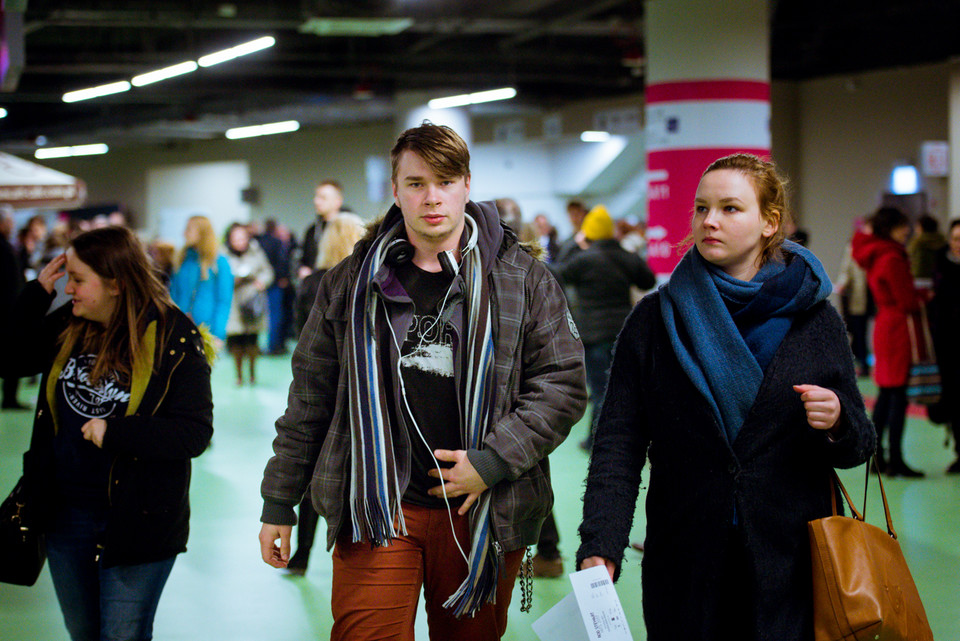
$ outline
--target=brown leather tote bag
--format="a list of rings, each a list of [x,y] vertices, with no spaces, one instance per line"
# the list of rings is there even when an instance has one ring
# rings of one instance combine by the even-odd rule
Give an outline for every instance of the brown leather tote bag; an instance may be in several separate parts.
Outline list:
[[[814,626],[816,641],[933,641],[933,636],[918,592],[898,543],[882,481],[874,458],[866,469],[863,512],[858,511],[836,473],[832,472],[831,495],[833,516],[808,522],[812,562]],[[886,532],[865,522],[866,502],[866,487],[869,482],[871,465],[875,468],[883,500],[887,526]],[[837,515],[836,488],[841,490],[854,516]]]

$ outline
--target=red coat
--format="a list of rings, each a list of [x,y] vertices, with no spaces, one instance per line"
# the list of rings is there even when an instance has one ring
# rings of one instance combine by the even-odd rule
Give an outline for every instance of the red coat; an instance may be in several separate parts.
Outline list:
[[[881,387],[898,387],[906,384],[911,360],[911,351],[906,317],[919,309],[922,299],[914,287],[908,256],[904,247],[895,241],[857,232],[852,240],[853,258],[867,273],[868,284],[877,308],[873,337],[875,358],[874,377],[876,384]]]

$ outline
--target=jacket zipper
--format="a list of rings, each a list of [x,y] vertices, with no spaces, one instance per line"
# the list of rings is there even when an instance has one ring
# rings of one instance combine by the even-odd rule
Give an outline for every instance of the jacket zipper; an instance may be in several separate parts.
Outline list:
[[[167,393],[168,393],[173,374],[179,365],[181,364],[185,357],[185,351],[173,366],[170,371],[163,393],[151,413],[151,415],[155,414],[164,400]]]

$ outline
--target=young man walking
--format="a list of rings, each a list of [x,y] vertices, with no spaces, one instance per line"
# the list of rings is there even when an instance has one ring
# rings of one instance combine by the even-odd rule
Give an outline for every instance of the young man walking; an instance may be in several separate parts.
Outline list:
[[[525,547],[536,544],[541,524],[553,505],[547,455],[560,444],[583,413],[586,402],[583,350],[560,288],[548,271],[502,226],[493,204],[470,202],[469,150],[451,128],[426,123],[402,133],[391,153],[395,204],[350,257],[326,275],[293,357],[293,379],[286,412],[276,423],[275,453],[266,466],[261,490],[264,501],[260,542],[264,562],[284,568],[289,558],[294,509],[308,485],[315,507],[328,524],[327,545],[333,549],[332,639],[400,639],[412,641],[418,597],[423,589],[431,639],[496,640],[503,636],[512,590]]]

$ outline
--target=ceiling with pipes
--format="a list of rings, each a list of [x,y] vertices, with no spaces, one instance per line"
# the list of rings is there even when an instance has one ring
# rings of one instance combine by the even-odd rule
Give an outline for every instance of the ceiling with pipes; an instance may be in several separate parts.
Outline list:
[[[148,0],[6,0],[4,21],[11,66],[3,80],[0,104],[9,114],[0,121],[0,147],[9,151],[32,151],[41,135],[50,144],[94,143],[131,144],[221,137],[228,127],[289,119],[309,125],[386,120],[394,117],[396,92],[459,93],[511,86],[519,93],[508,109],[555,109],[569,102],[635,93],[643,89],[645,60],[643,1],[637,0],[457,0],[190,0],[183,2]],[[960,54],[960,2],[953,0],[825,2],[790,0],[770,0],[771,70],[774,80],[804,79],[947,60]],[[276,45],[220,65],[199,68],[196,72],[97,99],[64,103],[65,92],[120,81],[265,36],[274,36]]]

